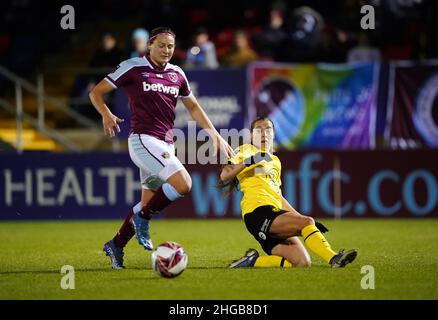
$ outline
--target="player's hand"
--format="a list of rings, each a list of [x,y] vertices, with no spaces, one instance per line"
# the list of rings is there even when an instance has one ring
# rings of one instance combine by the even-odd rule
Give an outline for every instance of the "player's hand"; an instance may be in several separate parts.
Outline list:
[[[266,161],[269,162],[273,160],[269,154],[270,153],[262,152],[258,152],[252,156],[245,159],[244,158],[244,163],[246,166],[250,166],[258,163],[262,161]]]
[[[213,155],[215,155],[217,154],[217,150],[221,152],[226,158],[227,159],[234,157],[235,155],[233,148],[218,134],[217,133],[215,140],[215,147],[214,149],[215,151]]]
[[[115,135],[115,130],[120,133],[120,128],[118,124],[123,122],[124,120],[125,119],[121,119],[114,115],[115,114],[110,113],[110,114],[103,116],[102,119],[104,134],[109,136],[110,137],[114,137]]]

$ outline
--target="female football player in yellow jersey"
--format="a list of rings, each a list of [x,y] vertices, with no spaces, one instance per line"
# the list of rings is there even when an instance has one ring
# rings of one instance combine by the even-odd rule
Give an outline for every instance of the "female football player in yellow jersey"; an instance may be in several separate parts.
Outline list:
[[[243,194],[241,205],[243,219],[248,230],[256,239],[268,256],[262,256],[254,249],[249,249],[242,258],[233,262],[229,267],[233,268],[246,267],[271,267],[280,266],[309,267],[311,263],[310,256],[298,237],[303,237],[304,243],[309,249],[328,263],[333,268],[343,267],[354,260],[357,254],[356,250],[334,252],[321,232],[328,231],[324,226],[308,216],[302,215],[295,210],[282,195],[280,187],[281,183],[280,175],[281,169],[281,161],[273,154],[274,126],[270,118],[258,117],[251,123],[251,131],[252,143],[241,145],[235,155],[222,170],[220,176],[221,186],[228,186],[230,192],[238,183]]]

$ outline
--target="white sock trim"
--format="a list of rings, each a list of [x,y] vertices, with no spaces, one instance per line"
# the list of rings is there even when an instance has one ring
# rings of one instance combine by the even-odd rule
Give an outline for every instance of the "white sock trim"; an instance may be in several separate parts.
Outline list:
[[[133,210],[134,214],[135,214],[139,213],[142,209],[142,207],[141,200],[140,202],[136,204],[133,208]]]
[[[166,196],[169,200],[173,201],[177,199],[182,197],[183,196],[179,194],[173,186],[168,183],[164,183],[162,186],[163,191]]]

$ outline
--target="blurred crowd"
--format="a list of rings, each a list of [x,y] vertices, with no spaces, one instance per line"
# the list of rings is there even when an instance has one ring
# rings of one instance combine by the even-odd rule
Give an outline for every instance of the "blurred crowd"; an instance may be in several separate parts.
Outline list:
[[[434,32],[435,20],[430,14],[437,6],[426,0],[405,0],[367,1],[355,0],[333,1],[320,1],[266,2],[254,0],[250,2],[237,1],[235,10],[224,11],[224,7],[206,7],[195,1],[193,6],[187,11],[179,10],[179,3],[164,0],[164,6],[156,8],[155,15],[168,18],[160,22],[148,21],[146,16],[144,25],[132,31],[129,43],[123,51],[116,36],[110,32],[106,32],[102,35],[100,44],[88,67],[96,70],[115,67],[123,59],[146,55],[150,29],[163,23],[171,26],[177,34],[176,48],[172,62],[188,69],[215,69],[221,67],[243,67],[249,63],[256,61],[297,62],[330,62],[334,63],[349,62],[384,61],[399,59],[413,59],[418,60],[438,57],[438,42]],[[97,72],[77,81],[79,91],[73,89],[72,96],[83,96],[86,101],[87,92],[106,74]],[[370,3],[375,9],[375,30],[362,30],[360,24],[362,16],[360,7]],[[78,104],[77,110],[91,110],[86,106]],[[222,14],[222,20],[218,20],[218,13]],[[181,23],[181,17],[187,18]]]
[[[77,31],[68,32],[53,27],[53,23],[60,19],[59,8],[54,4],[40,5],[28,0],[13,0],[7,4],[3,2],[0,7],[5,14],[0,24],[0,63],[20,69],[30,60],[30,66],[40,65],[42,61],[36,61],[38,57],[55,50],[62,50],[63,44],[76,33],[88,31],[80,26],[96,24],[103,19],[113,22],[114,28],[102,36],[102,44],[95,56],[105,58],[91,61],[90,66],[103,65],[114,66],[114,61],[132,57],[134,49],[137,53],[144,54],[148,31],[157,26],[164,25],[172,27],[177,35],[177,48],[173,62],[189,68],[216,68],[222,66],[239,67],[255,60],[271,60],[285,62],[339,62],[363,60],[418,59],[429,59],[438,57],[438,39],[435,35],[438,25],[438,2],[433,0],[335,0],[331,1],[305,0],[284,1],[236,0],[231,4],[193,0],[182,1],[172,0],[151,1],[147,0],[105,0],[87,3],[74,1],[70,4],[76,8]],[[132,44],[120,43],[114,33],[118,32],[117,21],[139,20],[139,29],[133,32]],[[375,30],[362,30],[360,26],[362,15],[360,10],[363,5],[373,5],[376,15]],[[26,27],[35,19],[39,20],[34,29]],[[43,14],[46,19],[38,19]]]
[[[175,29],[178,40],[173,62],[187,68],[201,68],[214,69],[220,67],[240,67],[254,61],[303,62],[342,62],[375,61],[402,59],[430,59],[438,57],[438,41],[434,33],[436,22],[431,14],[437,6],[426,0],[400,0],[374,1],[347,0],[331,2],[309,1],[277,2],[261,5],[260,0],[250,3],[239,1],[238,10],[241,14],[239,23],[233,23],[234,12],[229,16],[222,10],[225,18],[230,18],[230,24],[222,28],[215,18],[217,14],[213,8],[194,7],[188,13],[187,26],[181,29]],[[117,45],[117,40],[113,37],[109,46],[106,45],[108,34],[103,36],[102,45],[89,67],[96,67],[96,62],[113,66],[121,59],[145,54],[148,37],[148,28],[139,28],[132,33],[132,50],[123,55]],[[366,4],[374,5],[376,30],[362,30],[360,26],[361,15],[360,8]],[[178,6],[164,8],[165,13],[173,17]]]
[[[68,31],[53,26],[59,24],[61,2],[37,2],[29,0],[12,0],[0,3],[3,18],[0,22],[0,64],[19,74],[31,74],[38,70],[44,71],[51,61],[52,56],[68,55],[75,47],[84,45],[78,41],[84,34],[105,28],[99,43],[92,44],[97,49],[94,55],[88,62],[88,67],[94,73],[78,76],[72,90],[72,97],[86,97],[86,92],[110,70],[126,58],[145,55],[150,31],[157,26],[170,26],[176,33],[176,48],[172,62],[188,69],[213,69],[221,67],[242,67],[254,61],[301,62],[333,62],[384,61],[404,59],[421,60],[438,58],[438,38],[435,33],[438,28],[438,1],[432,0],[289,0],[235,0],[231,3],[216,1],[186,0],[104,0],[87,2],[72,0],[70,4],[75,8],[77,29]],[[362,30],[360,24],[362,18],[361,9],[362,5],[372,5],[375,10],[375,30]],[[127,41],[120,38],[120,26],[134,20],[137,24]],[[3,84],[0,78],[0,92]]]

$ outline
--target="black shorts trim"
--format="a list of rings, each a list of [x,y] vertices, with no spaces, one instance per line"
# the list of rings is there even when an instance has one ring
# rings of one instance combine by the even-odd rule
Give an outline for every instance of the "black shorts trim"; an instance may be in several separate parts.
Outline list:
[[[275,218],[288,211],[284,210],[278,209],[270,205],[258,207],[253,211],[244,215],[244,221],[246,226],[248,230],[260,244],[263,250],[269,255],[271,255],[272,249],[277,245],[284,242],[284,239],[276,238],[272,237],[269,233],[270,228]]]

